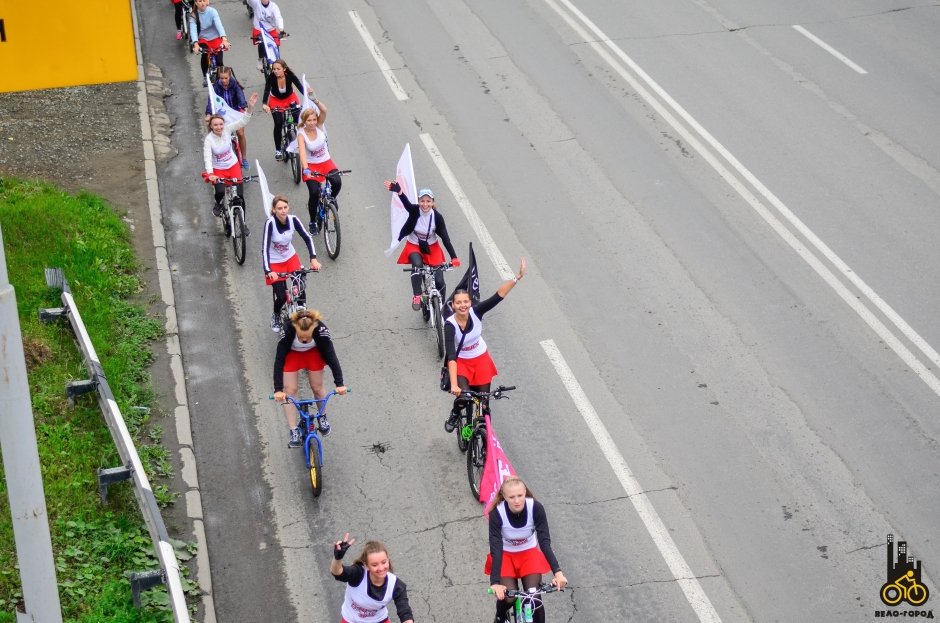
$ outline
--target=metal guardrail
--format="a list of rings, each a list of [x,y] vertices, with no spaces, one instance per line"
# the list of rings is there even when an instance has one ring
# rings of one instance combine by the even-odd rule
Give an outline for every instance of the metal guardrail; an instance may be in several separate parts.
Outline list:
[[[162,583],[167,586],[170,604],[176,623],[189,623],[190,619],[175,551],[171,544],[150,483],[105,376],[102,367],[61,269],[57,268],[45,268],[46,284],[51,288],[62,290],[61,299],[63,307],[40,310],[40,319],[47,322],[65,317],[69,321],[91,379],[67,383],[66,390],[70,405],[76,396],[94,391],[123,465],[119,467],[98,470],[99,491],[103,502],[106,498],[107,488],[112,483],[133,479],[135,496],[151,537],[161,567],[160,571],[136,572],[129,574],[135,606],[140,606],[140,592]]]

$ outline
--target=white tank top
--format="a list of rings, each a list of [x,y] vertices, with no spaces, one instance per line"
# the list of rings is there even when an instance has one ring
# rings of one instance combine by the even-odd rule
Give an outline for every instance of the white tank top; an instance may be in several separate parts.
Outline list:
[[[503,542],[503,551],[512,552],[519,552],[531,549],[538,545],[534,520],[534,499],[528,497],[524,500],[526,505],[526,524],[521,528],[516,528],[510,524],[506,510],[506,501],[496,506],[503,524],[501,530]]]
[[[295,335],[291,346],[291,350],[299,352],[304,352],[312,350],[317,348],[315,341],[312,338],[308,343],[304,343]]]
[[[436,233],[434,210],[432,208],[426,216],[423,212],[420,213],[414,229],[407,237],[407,240],[413,244],[417,245],[420,240],[427,240],[428,244],[435,244],[438,239]]]
[[[282,263],[286,261],[296,254],[292,241],[294,232],[292,216],[288,215],[287,220],[287,228],[283,233],[278,231],[276,220],[276,216],[270,215],[268,221],[271,225],[271,232],[269,243],[268,257],[270,263]]]
[[[225,141],[213,140],[210,146],[212,154],[213,169],[224,170],[230,168],[239,163],[232,146],[230,139]],[[223,137],[227,138],[225,133]]]
[[[317,164],[325,162],[330,159],[326,137],[324,132],[319,131],[319,129],[315,128],[315,137],[312,141],[307,134],[306,130],[302,130],[305,139],[304,143],[307,154],[306,154],[308,164]]]
[[[455,329],[455,348],[459,346],[462,338],[463,344],[459,353],[457,353],[457,357],[467,359],[474,358],[481,355],[487,351],[487,347],[485,342],[482,337],[482,322],[476,315],[471,307],[468,311],[469,318],[472,322],[472,327],[468,333],[464,336],[456,318],[456,314],[449,317],[447,321],[451,323]]]
[[[374,600],[368,593],[369,574],[365,571],[363,578],[358,587],[347,583],[345,591],[344,600],[341,610],[342,617],[349,623],[380,623],[389,618],[387,604],[392,601],[397,578],[393,573],[389,572],[385,595],[381,601]]]

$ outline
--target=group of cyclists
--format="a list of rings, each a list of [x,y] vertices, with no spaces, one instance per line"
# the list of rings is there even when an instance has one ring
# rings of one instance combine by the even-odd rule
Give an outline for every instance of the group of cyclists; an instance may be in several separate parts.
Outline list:
[[[274,194],[262,232],[262,267],[266,284],[272,287],[273,308],[270,328],[279,335],[273,369],[274,399],[284,404],[289,449],[300,446],[304,431],[298,429],[298,412],[284,399],[297,396],[299,372],[305,369],[313,396],[324,399],[323,369],[329,365],[338,395],[347,393],[332,337],[319,312],[306,307],[302,291],[299,304],[286,319],[281,314],[288,295],[284,276],[304,268],[292,241],[296,233],[306,246],[310,270],[320,270],[313,239],[318,229],[317,215],[321,180],[329,178],[333,200],[341,190],[341,180],[330,153],[324,122],[328,109],[298,77],[283,59],[273,60],[261,99],[264,112],[273,115],[275,160],[284,160],[286,149],[298,154],[308,192],[308,225],[291,212],[287,196]],[[520,477],[506,477],[489,508],[489,551],[484,568],[496,599],[496,623],[505,622],[515,600],[506,590],[539,588],[543,574],[552,573],[551,585],[561,590],[568,583],[554,555],[545,510]],[[178,40],[183,38],[182,23],[187,19],[193,52],[202,52],[201,69],[207,71],[212,53],[219,68],[214,91],[234,110],[244,113],[237,121],[228,121],[207,105],[203,177],[214,186],[214,215],[221,215],[226,183],[236,184],[238,194],[243,196],[242,179],[249,166],[244,128],[250,121],[259,96],[256,92],[247,98],[232,69],[222,63],[222,53],[231,47],[219,14],[206,0],[197,0],[187,15],[187,0],[172,0]],[[482,335],[484,315],[500,303],[527,273],[524,258],[513,278],[502,283],[491,297],[475,303],[466,289],[456,289],[447,299],[443,271],[435,271],[436,286],[453,311],[444,324],[446,366],[454,401],[443,428],[452,433],[465,406],[460,396],[464,391],[489,392],[497,370]],[[382,543],[369,540],[352,566],[342,565],[343,556],[355,540],[346,535],[332,545],[334,559],[330,569],[333,576],[346,584],[342,613],[342,623],[383,623],[389,621],[387,605],[394,601],[401,623],[413,623],[405,583],[392,572],[387,549]],[[412,266],[412,309],[419,310],[422,302],[420,268],[445,264],[445,248],[454,268],[461,264],[431,189],[422,188],[415,205],[396,182],[385,180],[385,189],[397,194],[408,215],[397,237],[404,245],[397,263]],[[256,42],[263,29],[279,44],[285,22],[274,0],[244,0],[252,17],[252,37]],[[284,125],[291,119],[298,123],[295,143],[284,145]],[[537,607],[531,615],[536,623],[545,622],[544,607]],[[319,422],[320,433],[328,435],[331,427],[324,413]],[[488,400],[483,402],[483,412],[489,414]],[[266,53],[259,44],[259,59]]]

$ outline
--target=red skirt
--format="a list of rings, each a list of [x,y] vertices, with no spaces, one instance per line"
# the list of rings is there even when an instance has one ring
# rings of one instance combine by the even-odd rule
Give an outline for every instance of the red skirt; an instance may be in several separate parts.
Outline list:
[[[236,163],[227,169],[223,169],[213,168],[213,174],[219,177],[234,179],[241,183],[243,173],[237,153],[236,151]]]
[[[202,38],[198,39],[198,43],[207,45],[211,53],[215,53],[221,50],[223,46],[223,41],[221,37],[208,40]]]
[[[551,572],[551,568],[542,551],[537,546],[520,552],[503,552],[500,577],[514,578],[519,579],[527,575],[536,574],[543,574]],[[492,567],[492,554],[488,554],[485,562],[484,573],[490,575]]]
[[[297,254],[296,253],[284,262],[273,262],[270,264],[271,272],[279,273],[280,272],[292,272],[301,269],[302,265]],[[287,280],[285,278],[277,278],[272,280],[265,274],[265,283],[270,286],[274,283]]]
[[[457,375],[467,378],[469,385],[472,386],[484,385],[491,382],[492,378],[499,374],[489,354],[489,350],[482,354],[473,358],[463,358],[457,357]]]
[[[280,38],[279,33],[277,29],[273,29],[268,31],[275,43],[279,47],[280,45]],[[256,28],[252,28],[252,39],[258,41],[261,45],[261,38],[260,40],[261,31]],[[271,99],[269,96],[269,101]]]
[[[432,266],[438,266],[446,262],[444,254],[442,249],[440,243],[437,241],[429,245],[430,254],[420,254],[425,265]],[[420,253],[419,246],[408,241],[406,243],[397,261],[398,264],[411,265],[409,258],[410,254],[415,253]]]
[[[302,369],[309,371],[319,371],[324,369],[326,363],[316,347],[306,351],[300,351],[290,350],[286,358],[283,372],[296,372]]]
[[[307,163],[307,167],[310,171],[319,173],[325,175],[338,168],[335,164],[332,159],[327,159],[326,161],[319,163]],[[322,182],[324,178],[303,174],[303,181],[314,180],[312,181]]]
[[[272,109],[276,108],[285,109],[291,107],[300,107],[301,103],[297,94],[293,92],[287,97],[282,99],[269,94],[267,105]],[[299,118],[295,121],[299,122]]]

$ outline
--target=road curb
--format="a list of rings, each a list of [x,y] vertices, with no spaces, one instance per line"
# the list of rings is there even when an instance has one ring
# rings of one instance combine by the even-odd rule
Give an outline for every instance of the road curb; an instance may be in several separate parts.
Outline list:
[[[190,413],[183,370],[174,293],[172,286],[172,276],[169,265],[159,192],[155,154],[140,36],[140,25],[135,1],[131,3],[137,66],[138,106],[152,236],[161,297],[166,307],[165,318],[166,349],[169,359],[177,405],[174,411],[176,433],[179,446],[179,462],[182,466],[181,476],[187,488],[185,495],[187,516],[192,525],[197,548],[195,579],[203,592],[202,605],[204,623],[216,623],[209,558],[191,429]]]

